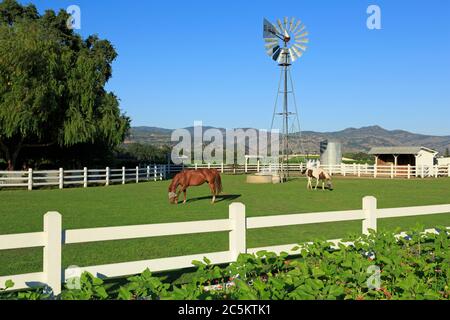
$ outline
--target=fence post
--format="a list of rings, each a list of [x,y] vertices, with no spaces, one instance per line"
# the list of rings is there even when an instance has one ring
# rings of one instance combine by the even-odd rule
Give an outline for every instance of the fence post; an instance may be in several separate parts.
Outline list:
[[[150,166],[147,166],[146,177],[147,181],[151,180],[150,179]]]
[[[108,186],[109,186],[110,182],[110,168],[108,167],[106,167],[106,181],[105,185]]]
[[[363,210],[365,218],[363,221],[362,226],[362,233],[366,235],[370,234],[369,233],[369,229],[371,229],[375,231],[377,230],[377,216],[376,212],[377,208],[377,200],[375,197],[371,196],[367,196],[363,198]]]
[[[63,189],[64,185],[64,172],[63,168],[60,168],[59,171],[59,189]]]
[[[154,180],[156,183],[157,179],[157,167],[155,164],[154,169]]]
[[[247,159],[246,159],[244,167],[245,173],[248,173],[248,166]]]
[[[61,292],[62,272],[61,267],[61,258],[62,236],[62,222],[61,215],[57,212],[49,212],[44,215],[44,230],[46,242],[44,247],[43,264],[43,269],[46,279],[46,283],[53,291],[53,295],[59,295]]]
[[[346,175],[346,167],[344,163],[341,163],[341,174],[344,178]]]
[[[395,178],[394,177],[394,166],[395,165],[391,164],[391,179]]]
[[[438,178],[439,174],[439,169],[438,165],[435,165],[434,168],[435,174],[435,178]]]
[[[224,173],[224,164],[222,161],[221,166],[221,173]]]
[[[374,178],[377,178],[377,165],[375,162],[374,167]]]
[[[139,183],[139,166],[136,166],[136,175],[135,179],[136,183]]]
[[[229,248],[231,256],[231,260],[236,261],[240,253],[246,253],[246,226],[245,205],[241,203],[232,203],[229,207],[229,217],[231,224],[232,229],[229,233]]]
[[[260,161],[258,158],[257,163],[257,171],[259,174],[260,170]]]
[[[411,177],[411,166],[412,165],[408,164],[407,169],[407,176],[409,180]]]
[[[199,169],[198,168],[198,164],[196,162],[195,164],[195,170]]]
[[[362,165],[358,164],[358,177],[361,177],[361,166]]]
[[[88,184],[88,171],[87,167],[84,167],[83,170],[83,187],[86,188]]]
[[[32,190],[33,186],[33,169],[29,168],[28,173],[28,190]]]
[[[163,168],[164,167],[160,166],[160,175],[159,180],[162,181],[163,179]]]
[[[124,165],[122,168],[122,184],[125,184],[126,182],[126,173]]]

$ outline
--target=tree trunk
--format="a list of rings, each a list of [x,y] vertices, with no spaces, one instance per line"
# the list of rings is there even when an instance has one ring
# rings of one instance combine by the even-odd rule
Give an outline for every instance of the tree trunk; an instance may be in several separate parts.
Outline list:
[[[23,138],[16,146],[14,150],[12,150],[5,145],[1,140],[0,143],[0,147],[3,151],[5,155],[5,158],[7,162],[7,170],[9,171],[13,171],[16,167],[17,157],[18,159],[19,154],[22,149],[23,145]]]

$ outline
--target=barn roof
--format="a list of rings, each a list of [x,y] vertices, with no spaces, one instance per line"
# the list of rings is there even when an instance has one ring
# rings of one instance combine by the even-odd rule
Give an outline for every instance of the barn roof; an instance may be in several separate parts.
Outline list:
[[[424,147],[408,146],[393,146],[391,147],[373,147],[369,152],[369,154],[375,155],[394,154],[417,154],[422,150],[437,154],[438,152],[429,148]]]

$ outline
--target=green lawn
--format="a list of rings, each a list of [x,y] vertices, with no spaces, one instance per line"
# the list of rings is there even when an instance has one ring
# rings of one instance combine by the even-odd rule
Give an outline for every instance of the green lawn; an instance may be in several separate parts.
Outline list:
[[[167,198],[168,181],[100,187],[24,191],[20,190],[12,191],[0,190],[0,234],[42,231],[43,214],[49,211],[59,211],[63,216],[63,227],[67,229],[157,223],[166,222],[220,219],[228,217],[228,205],[234,201],[244,202],[248,216],[255,216],[353,209],[361,208],[362,196],[372,195],[378,198],[378,205],[382,208],[450,203],[450,179],[411,180],[335,179],[335,191],[306,191],[306,179],[296,179],[283,185],[250,185],[245,183],[245,176],[223,176],[225,199],[211,206],[208,186],[189,189],[188,196],[191,200],[185,205],[169,205]],[[210,233],[182,236],[177,236],[71,245],[63,246],[63,266],[76,265],[82,266],[226,250],[228,245],[227,233]],[[248,247],[293,243],[320,238],[331,239],[344,236],[350,232],[361,233],[361,222],[356,222],[333,223],[251,230],[247,234]],[[42,248],[20,250],[0,251],[0,275],[5,275],[41,271]],[[407,229],[419,223],[427,227],[450,225],[450,213],[430,216],[380,220],[379,225],[380,229]]]

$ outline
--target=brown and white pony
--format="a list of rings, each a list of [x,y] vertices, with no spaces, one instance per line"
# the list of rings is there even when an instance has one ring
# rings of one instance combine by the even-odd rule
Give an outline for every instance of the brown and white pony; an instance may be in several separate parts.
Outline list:
[[[216,169],[200,169],[196,170],[185,170],[179,173],[173,178],[172,182],[169,187],[168,192],[169,202],[173,204],[177,204],[179,195],[182,191],[184,194],[184,199],[183,204],[185,204],[187,195],[186,192],[187,188],[191,186],[199,186],[204,184],[205,182],[209,184],[210,189],[213,196],[212,203],[214,203],[216,196],[222,192],[222,186],[221,177],[219,173]],[[178,187],[180,187],[179,191],[177,192]]]
[[[331,177],[326,171],[321,168],[308,168],[302,172],[304,175],[305,173],[308,179],[307,189],[313,189],[312,182],[313,179],[316,179],[316,183],[315,188],[316,191],[320,181],[322,181],[322,190],[325,190],[325,181],[327,185],[327,188],[331,191],[333,190],[333,186],[332,184]]]

